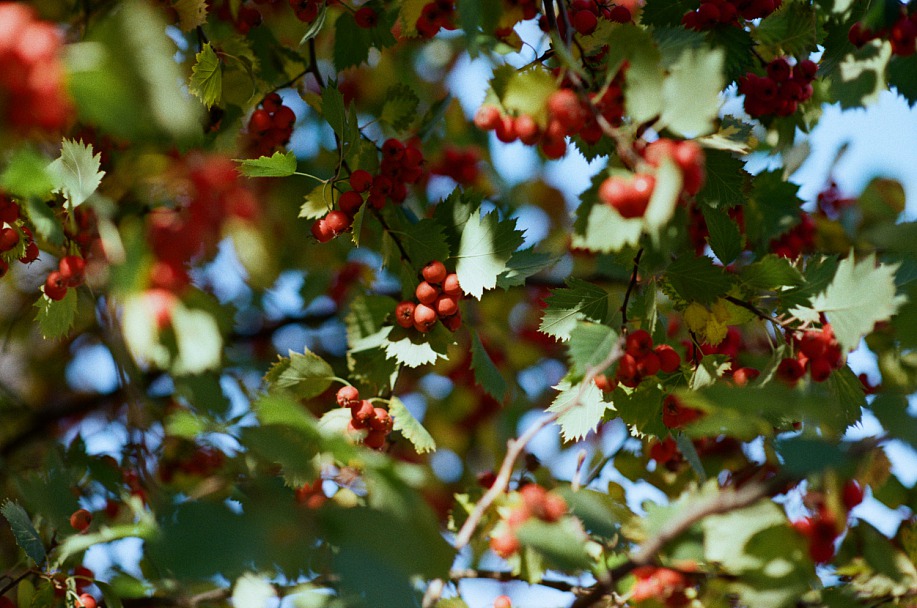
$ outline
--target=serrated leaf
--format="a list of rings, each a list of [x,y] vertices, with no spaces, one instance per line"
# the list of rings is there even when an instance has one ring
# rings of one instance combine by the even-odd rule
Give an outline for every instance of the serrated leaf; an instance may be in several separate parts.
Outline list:
[[[516,251],[507,264],[507,269],[497,278],[497,286],[504,289],[525,284],[527,278],[544,270],[555,264],[560,259],[549,254],[536,252],[533,247],[524,250]]]
[[[681,256],[665,270],[665,277],[668,282],[681,298],[689,302],[698,302],[706,304],[711,304],[720,296],[726,293],[732,285],[732,281],[722,268],[714,265],[712,259],[702,256]]]
[[[195,55],[196,60],[189,83],[189,91],[199,99],[209,109],[214,105],[219,103],[222,96],[222,64],[209,42],[204,44],[200,52]]]
[[[47,162],[46,157],[29,149],[21,149],[11,157],[0,175],[0,187],[6,192],[25,199],[33,197],[43,198],[50,194],[54,187],[51,179],[46,172]]]
[[[687,136],[696,136],[711,133],[721,104],[720,93],[725,85],[723,74],[724,54],[723,50],[687,49],[676,64],[671,67],[670,72],[662,87],[663,102],[661,120],[671,131]]]
[[[600,323],[606,322],[608,317],[608,293],[602,288],[577,278],[571,276],[567,281],[568,288],[556,288],[546,300],[546,308],[539,329],[543,333],[562,341],[568,340],[578,321],[588,320]]]
[[[338,138],[344,140],[347,125],[346,112],[343,95],[338,89],[336,83],[330,83],[322,90],[321,99],[321,113],[327,123],[332,127]]]
[[[389,403],[389,412],[393,419],[393,428],[412,443],[418,454],[436,451],[436,444],[434,439],[418,420],[414,417],[398,397],[393,396]]]
[[[609,65],[617,65],[626,60],[629,66],[627,72],[624,90],[627,113],[637,123],[644,122],[658,115],[663,109],[662,100],[663,76],[660,53],[648,31],[634,25],[624,25],[612,31],[607,42],[609,49],[606,59]]]
[[[296,171],[297,165],[296,155],[291,151],[284,153],[278,151],[271,156],[262,156],[256,159],[233,159],[240,164],[239,170],[241,174],[247,177],[285,177],[293,175]]]
[[[548,409],[549,412],[564,412],[558,417],[557,422],[561,428],[561,434],[564,441],[574,441],[584,439],[589,433],[594,431],[603,418],[607,409],[614,409],[613,404],[603,401],[602,391],[592,382],[584,388],[579,384],[571,385],[568,381],[564,381],[553,388],[559,392]]]
[[[741,283],[753,289],[769,290],[774,291],[786,286],[799,285],[803,283],[803,275],[791,263],[787,258],[770,254],[742,269],[739,274],[739,279]]]
[[[887,73],[889,85],[893,87],[902,96],[906,99],[912,107],[917,102],[917,53],[906,57],[894,55],[889,61]]]
[[[624,218],[615,210],[606,204],[592,204],[585,218],[585,225],[582,233],[574,233],[571,244],[575,247],[587,249],[591,251],[606,253],[617,252],[628,246],[632,246],[638,243],[645,224],[641,218]],[[584,209],[586,205],[581,205],[580,210]]]
[[[123,604],[120,593],[110,584],[94,579],[93,584],[97,586],[102,593],[105,604],[108,608],[123,608]],[[144,587],[143,591],[144,595],[146,591]],[[141,583],[140,587],[143,588]]]
[[[733,82],[755,67],[755,59],[753,51],[755,43],[750,33],[743,27],[715,27],[707,32],[707,39],[708,43],[723,50],[725,55],[724,71],[727,83]]]
[[[718,150],[708,150],[705,154],[706,181],[704,186],[698,195],[698,201],[716,207],[724,206],[731,207],[740,204],[744,199],[743,190],[747,174],[744,169],[744,163],[729,152]]]
[[[558,522],[550,523],[541,521],[536,518],[530,518],[520,527],[516,533],[522,544],[539,552],[553,565],[558,568],[570,571],[576,571],[590,568],[594,561],[587,552],[587,544],[588,538],[578,521],[573,518],[565,518]]]
[[[657,169],[655,186],[643,217],[643,222],[654,243],[658,243],[662,229],[666,226],[673,215],[681,193],[683,182],[682,173],[672,159],[664,158]]]
[[[439,340],[438,348],[434,348],[434,341],[430,339],[434,334],[438,334],[442,331],[447,331],[438,325],[424,336],[415,330],[393,331],[389,335],[389,339],[385,346],[385,351],[388,358],[396,360],[400,364],[413,368],[434,363],[440,358],[446,358],[446,345]]]
[[[372,29],[366,29],[358,26],[351,12],[345,12],[335,20],[335,36],[333,52],[334,64],[338,71],[362,64],[366,61],[371,47],[382,49],[395,43],[395,39],[391,32],[393,21],[387,13],[381,12],[379,21]]]
[[[524,242],[523,233],[516,229],[515,219],[500,220],[497,210],[482,216],[479,212],[472,213],[465,225],[461,238],[457,259],[456,272],[464,293],[477,299],[481,298],[485,289],[493,289],[497,283],[497,277],[507,269],[507,263],[520,245]]]
[[[906,296],[896,295],[895,276],[899,264],[876,264],[875,254],[871,254],[857,264],[851,251],[850,256],[840,262],[833,280],[824,292],[812,299],[812,308],[825,314],[833,329],[838,342],[844,350],[848,351],[857,347],[861,338],[871,332],[875,323],[888,320],[906,300]]]
[[[197,27],[205,24],[207,19],[208,4],[206,0],[176,0],[172,6],[178,16],[178,26],[184,32],[189,32]]]
[[[708,206],[702,206],[701,210],[709,231],[708,243],[716,256],[723,264],[729,265],[742,252],[742,237],[738,226],[723,209],[714,209]]]
[[[47,555],[39,534],[33,525],[27,513],[17,502],[6,500],[0,509],[0,511],[7,520],[18,545],[37,566],[41,567],[47,559]]]
[[[53,245],[62,245],[64,241],[64,233],[60,222],[55,215],[53,210],[46,205],[41,200],[33,198],[29,198],[22,202],[21,208],[25,211],[38,237],[48,242]]]
[[[305,195],[303,204],[301,205],[298,218],[313,219],[324,217],[334,206],[333,195],[333,187],[326,183],[322,183],[315,187],[309,194]]]
[[[68,289],[65,296],[60,300],[52,300],[43,294],[34,304],[38,311],[35,317],[43,337],[47,339],[53,339],[65,336],[69,331],[75,318],[78,298],[76,289]]]
[[[546,100],[556,89],[554,78],[549,71],[539,65],[520,71],[509,65],[503,65],[494,70],[493,76],[490,82],[491,88],[489,96],[495,96],[497,102],[509,115],[520,115],[525,114],[533,117],[540,125],[547,126]],[[492,98],[487,101],[495,102]]]
[[[641,19],[641,23],[652,26],[656,28],[667,26],[681,26],[681,21],[684,15],[687,11],[696,9],[698,4],[697,0],[647,0],[642,12]]]
[[[385,94],[385,102],[379,118],[390,125],[397,131],[403,131],[410,127],[417,116],[417,110],[419,103],[419,99],[416,93],[407,85],[402,82],[389,87]]]
[[[860,107],[876,101],[879,95],[887,88],[885,77],[887,66],[892,55],[890,43],[874,41],[846,55],[831,78],[829,90],[832,98],[840,103],[842,109]]]
[[[252,608],[266,608],[277,599],[277,593],[274,587],[268,580],[251,573],[247,573],[237,579],[233,588],[232,595],[232,601],[234,605]]]
[[[383,296],[361,295],[353,300],[344,319],[347,330],[348,343],[352,346],[362,340],[379,332],[382,328],[387,318],[393,313],[395,304],[391,298]]]
[[[794,2],[781,4],[779,9],[764,19],[755,29],[755,35],[760,43],[779,49],[784,55],[805,57],[817,49],[819,30],[817,24],[815,7],[808,4]]]
[[[607,357],[618,338],[617,334],[611,327],[594,323],[579,322],[570,334],[569,347],[570,373],[575,377],[583,377],[589,369],[597,365]],[[601,373],[605,370],[596,370]]]
[[[472,332],[471,368],[475,373],[475,382],[489,394],[496,399],[502,401],[507,392],[507,383],[482,344],[477,332]]]
[[[289,365],[285,365],[271,376],[276,377],[273,384],[278,388],[287,389],[301,399],[311,399],[326,391],[331,385],[335,378],[334,370],[323,358],[306,348],[302,354],[289,351]]]
[[[430,219],[422,219],[415,223],[408,222],[403,213],[397,211],[392,215],[393,220],[390,224],[393,230],[398,230],[397,236],[413,264],[420,267],[433,260],[447,260],[450,256],[450,252],[442,226]],[[466,292],[465,285],[461,283]]]
[[[105,172],[100,170],[101,154],[93,154],[92,144],[85,144],[81,141],[64,139],[61,148],[61,155],[47,167],[46,172],[53,182],[55,191],[59,191],[65,196],[72,207],[76,207],[84,202],[98,189]]]

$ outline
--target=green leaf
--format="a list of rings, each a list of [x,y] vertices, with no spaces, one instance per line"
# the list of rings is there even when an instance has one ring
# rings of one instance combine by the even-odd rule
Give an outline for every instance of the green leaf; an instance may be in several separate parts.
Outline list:
[[[398,431],[407,439],[411,442],[418,454],[436,451],[436,443],[430,434],[414,416],[409,411],[398,397],[393,396],[389,403],[389,413],[393,418],[394,430]]]
[[[662,88],[662,98],[663,102],[661,122],[674,132],[691,137],[711,133],[721,104],[720,93],[726,83],[723,76],[724,52],[720,49],[713,51],[702,49],[686,49],[676,64],[672,66]]]
[[[742,269],[739,274],[739,281],[750,288],[773,291],[779,291],[782,287],[799,285],[803,283],[803,276],[792,264],[787,258],[769,254]]]
[[[886,89],[885,72],[891,56],[891,46],[884,42],[874,41],[845,56],[830,79],[830,95],[840,103],[842,109],[860,107],[878,100],[878,96]]]
[[[799,57],[806,57],[817,49],[819,30],[816,19],[816,8],[808,4],[796,2],[789,2],[781,5],[779,9],[761,21],[755,30],[755,35],[760,43],[780,49],[781,54]]]
[[[516,219],[500,220],[498,212],[495,210],[483,216],[478,212],[472,213],[463,229],[457,257],[456,273],[465,294],[480,299],[485,289],[492,289],[496,287],[497,277],[507,269],[507,264],[519,246],[524,242],[523,233],[516,229]]]
[[[893,56],[889,62],[887,74],[889,85],[895,88],[898,93],[906,99],[912,107],[917,101],[917,54],[913,54],[907,57],[897,56]]]
[[[541,521],[536,518],[529,518],[516,532],[517,536],[522,544],[539,552],[553,565],[563,570],[574,571],[590,568],[594,561],[587,552],[587,544],[588,538],[578,521],[572,518],[564,518],[558,522],[550,523]]]
[[[91,144],[84,144],[81,139],[78,144],[75,140],[63,139],[60,157],[54,161],[47,167],[46,172],[53,182],[55,191],[60,191],[67,199],[70,204],[75,207],[86,201],[98,188],[105,173],[100,170],[101,154],[92,155],[93,149]]]
[[[407,85],[403,83],[398,83],[389,87],[385,94],[385,101],[380,115],[380,119],[390,125],[397,131],[407,130],[417,117],[417,109],[420,101],[416,93]]]
[[[311,399],[326,391],[331,385],[335,377],[333,369],[326,361],[306,348],[302,354],[289,351],[290,364],[277,374],[274,386],[283,389],[287,389],[300,399]]]
[[[656,28],[667,26],[681,26],[681,21],[684,14],[690,10],[696,9],[699,3],[695,0],[647,0],[642,12],[641,23]]]
[[[385,346],[387,356],[401,364],[412,368],[434,363],[440,358],[446,358],[447,347],[452,342],[451,333],[438,323],[433,329],[426,334],[421,334],[413,329],[404,329],[400,327],[388,328],[382,331],[388,332],[388,340]]]
[[[37,300],[34,305],[38,310],[36,317],[43,337],[47,339],[55,339],[67,335],[74,321],[76,313],[78,298],[76,289],[68,289],[65,296],[60,300],[52,300],[44,295]]]
[[[497,286],[504,289],[525,284],[526,279],[554,265],[560,259],[549,254],[536,252],[533,248],[515,251],[507,264],[507,269],[497,279]]]
[[[210,313],[198,308],[191,308],[179,303],[172,308],[171,324],[176,336],[178,349],[177,357],[172,365],[173,373],[181,375],[198,373],[219,368],[222,360],[223,339],[217,321]]]
[[[7,519],[17,544],[36,565],[41,567],[47,559],[47,555],[39,534],[33,525],[26,511],[16,502],[7,499],[0,508],[0,512]]]
[[[568,340],[578,321],[588,320],[604,324],[608,318],[608,293],[600,287],[571,276],[567,281],[568,288],[559,288],[552,291],[552,295],[547,298],[545,311],[539,329],[543,333],[562,341]]]
[[[300,208],[298,218],[315,219],[323,217],[334,207],[333,194],[334,188],[329,183],[322,183],[317,186],[304,197],[304,201]]]
[[[732,207],[742,203],[745,197],[743,191],[748,174],[744,171],[744,163],[730,152],[719,150],[707,150],[705,154],[706,158],[706,180],[704,186],[698,195],[698,201],[714,207]]]
[[[724,71],[727,83],[732,83],[749,71],[753,70],[756,64],[753,50],[756,44],[750,33],[743,27],[715,27],[707,32],[707,39],[708,43],[723,50],[725,55]]]
[[[681,194],[683,182],[682,173],[673,160],[665,157],[656,170],[656,182],[649,203],[642,219],[648,233],[652,238],[654,243],[658,243],[661,237],[662,230],[666,227],[673,216]]]
[[[917,448],[917,428],[914,417],[908,412],[908,402],[906,397],[900,394],[880,393],[869,406],[889,435],[905,442],[913,448]]]
[[[571,385],[568,381],[564,381],[554,387],[559,393],[548,408],[549,412],[564,412],[558,416],[557,422],[561,428],[561,435],[564,441],[574,441],[584,439],[589,433],[594,431],[603,418],[607,409],[614,409],[613,405],[604,401],[601,390],[592,382],[584,388],[582,384]]]
[[[741,252],[743,247],[742,236],[736,223],[723,209],[715,209],[708,206],[702,206],[701,210],[709,231],[708,243],[716,256],[722,263],[727,265],[736,259]]]
[[[23,148],[14,153],[0,175],[0,188],[13,195],[25,199],[33,197],[40,198],[45,198],[53,191],[54,184],[46,171],[47,161],[44,156],[28,148]]]
[[[628,394],[619,387],[613,392],[613,400],[617,413],[630,428],[640,434],[648,434],[663,437],[667,435],[669,431],[662,423],[662,402],[665,395],[656,383],[648,382],[642,382],[635,391]]]
[[[271,156],[262,156],[256,159],[235,159],[235,161],[240,163],[240,170],[241,174],[247,177],[285,177],[293,175],[296,171],[297,165],[295,154],[291,151],[284,153],[278,151]]]
[[[430,261],[437,260],[444,261],[450,257],[450,250],[442,226],[430,219],[423,219],[414,223],[409,222],[401,212],[396,210],[388,216],[391,217],[390,226],[406,250],[411,262],[420,269]],[[463,290],[466,285],[462,284]]]
[[[322,2],[319,8],[319,12],[316,18],[309,26],[302,36],[299,43],[301,46],[305,44],[311,39],[318,35],[325,23],[328,11],[326,2]]]
[[[764,244],[787,231],[799,222],[801,200],[797,194],[799,186],[783,179],[781,171],[765,171],[755,177],[753,183],[752,197],[753,204],[745,210],[746,228],[749,238]]]
[[[571,244],[575,247],[587,249],[591,251],[605,253],[617,252],[628,246],[636,246],[645,227],[642,218],[624,218],[615,210],[606,204],[592,204],[579,206],[578,215],[588,210],[588,214],[584,216],[585,224],[583,231],[574,233]]]
[[[367,60],[372,43],[372,37],[369,31],[357,25],[351,13],[345,11],[335,22],[335,36],[333,54],[335,67],[339,71],[362,64]]]
[[[679,257],[676,261],[669,265],[665,272],[665,278],[682,299],[689,302],[699,302],[705,304],[711,304],[730,289],[732,281],[722,268],[715,265],[711,259],[703,256],[697,257],[691,255]]]
[[[840,262],[833,280],[826,290],[813,299],[812,306],[817,311],[825,313],[842,348],[847,351],[857,347],[861,338],[871,332],[875,323],[888,320],[906,300],[905,296],[896,295],[895,274],[900,264],[876,264],[875,254],[871,254],[857,264],[851,251],[850,256]]]
[[[477,332],[472,331],[471,367],[475,372],[475,382],[489,394],[496,399],[502,401],[507,391],[507,383],[482,344]]]
[[[64,244],[64,233],[60,222],[52,209],[39,199],[33,198],[29,198],[22,202],[21,208],[28,216],[38,237],[47,241],[51,244],[59,246]]]
[[[557,90],[554,78],[548,70],[539,65],[520,71],[509,65],[503,65],[494,70],[494,74],[490,82],[492,93],[504,110],[511,115],[529,115],[542,125],[547,125],[546,102],[549,96]]]
[[[102,593],[105,604],[108,608],[123,608],[123,604],[121,598],[121,596],[112,585],[94,579],[93,584],[97,586]]]
[[[219,58],[208,41],[196,55],[196,61],[192,69],[192,75],[189,82],[189,91],[199,99],[209,109],[214,105],[219,103],[222,96],[222,66]]]
[[[347,330],[348,344],[353,345],[366,338],[380,331],[388,318],[393,312],[395,304],[391,298],[383,296],[360,295],[351,302],[349,310],[344,319]]]
[[[347,118],[343,95],[338,89],[336,83],[330,83],[322,90],[321,99],[321,113],[325,120],[332,128],[339,139],[344,140],[347,127]]]
[[[627,113],[636,123],[641,123],[658,115],[663,109],[663,73],[660,63],[661,55],[648,31],[634,25],[623,25],[612,31],[607,42],[609,49],[606,59],[609,65],[617,65],[626,60],[629,62],[624,90]]]
[[[617,333],[611,327],[594,323],[578,322],[570,334],[569,347],[570,373],[575,377],[583,377],[589,369],[599,364],[608,356],[618,339]],[[606,370],[597,370],[598,374]]]

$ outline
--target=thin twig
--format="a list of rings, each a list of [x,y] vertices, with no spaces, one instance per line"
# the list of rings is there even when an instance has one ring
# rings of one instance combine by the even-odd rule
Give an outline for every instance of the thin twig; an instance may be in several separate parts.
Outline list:
[[[15,577],[11,579],[11,581],[0,589],[0,597],[4,596],[6,593],[15,587],[33,571],[31,570],[26,570]]]
[[[628,322],[627,315],[627,309],[631,295],[637,285],[638,279],[639,263],[642,257],[644,250],[642,247],[638,251],[633,260],[633,269],[630,281],[626,290],[621,308],[622,318],[621,328],[623,333],[627,333],[627,328],[626,326]]]
[[[405,248],[393,230],[389,226],[379,210],[373,208],[372,212],[379,222],[385,232],[389,234],[399,250],[403,261],[405,261],[413,265],[413,263]]]
[[[780,320],[769,315],[752,304],[748,302],[735,297],[726,295],[724,299],[735,305],[743,308],[751,312],[760,319],[771,322],[780,329],[791,331],[795,331],[796,330]]]

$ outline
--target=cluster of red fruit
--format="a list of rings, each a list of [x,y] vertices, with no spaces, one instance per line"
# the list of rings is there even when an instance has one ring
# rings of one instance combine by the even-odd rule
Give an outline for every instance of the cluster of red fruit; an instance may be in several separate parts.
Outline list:
[[[312,483],[307,483],[296,489],[295,494],[296,501],[310,509],[316,509],[322,506],[328,499],[322,488],[323,480],[320,476]]]
[[[538,13],[538,4],[537,0],[503,0],[505,7],[506,5],[509,9],[518,8],[522,11],[523,20],[533,19]]]
[[[767,76],[759,76],[750,72],[738,80],[739,93],[745,95],[744,107],[746,112],[753,117],[772,115],[781,116],[788,116],[796,112],[798,104],[809,99],[813,93],[812,82],[817,74],[817,63],[807,59],[800,61],[793,66],[784,58],[780,57],[770,62],[766,67]]]
[[[0,230],[0,254],[15,249],[20,243],[20,230],[27,240],[24,254],[16,259],[23,264],[28,264],[36,260],[39,254],[39,249],[32,238],[32,234],[28,227],[19,222],[20,216],[20,207],[11,199],[0,192],[0,225],[4,226]],[[0,257],[0,277],[5,276],[9,269],[9,263]]]
[[[360,399],[359,390],[352,386],[343,386],[336,394],[337,403],[341,407],[348,407],[351,412],[351,419],[346,430],[354,435],[359,435],[365,430],[367,434],[363,438],[363,444],[372,449],[379,450],[384,446],[387,437],[393,430],[393,419],[386,409],[379,407],[374,407],[370,401]]]
[[[844,195],[834,181],[831,181],[826,188],[821,191],[817,196],[817,204],[818,210],[821,214],[830,219],[837,219],[844,209],[848,208],[856,204],[856,199],[850,198]]]
[[[420,15],[417,20],[415,26],[419,34],[424,38],[429,39],[434,37],[438,33],[440,29],[453,30],[457,28],[455,20],[456,16],[455,0],[436,0],[426,4],[423,8]]]
[[[659,372],[670,373],[677,371],[681,364],[681,357],[671,346],[664,344],[654,346],[652,336],[645,330],[640,329],[630,333],[625,340],[625,352],[619,361],[614,380],[627,387],[634,388],[646,377],[655,375]]]
[[[522,524],[532,517],[551,523],[558,522],[567,511],[567,504],[561,496],[547,492],[542,486],[533,483],[523,486],[519,491],[522,502],[511,510],[504,521],[505,527],[503,531],[491,537],[490,548],[501,557],[506,558],[517,552],[521,546],[515,532]]]
[[[593,0],[573,0],[569,10],[571,25],[581,35],[590,35],[597,29],[599,18],[618,23],[629,23],[632,18],[631,11],[626,7],[603,1]]]
[[[461,185],[467,186],[473,184],[478,178],[480,171],[478,166],[481,159],[477,147],[457,148],[449,145],[443,151],[442,155],[438,161],[429,168],[431,174],[448,176]]]
[[[188,170],[189,186],[185,204],[176,208],[158,208],[147,216],[147,240],[156,259],[150,271],[151,287],[179,293],[191,282],[187,265],[192,259],[202,254],[209,256],[215,253],[224,221],[230,217],[251,221],[258,215],[258,202],[253,192],[241,182],[235,165],[231,160],[218,156],[195,156],[187,159],[178,170]]]
[[[703,0],[696,10],[688,12],[682,17],[682,23],[686,28],[698,31],[708,30],[720,25],[741,26],[739,19],[750,20],[763,18],[768,16],[781,6],[783,0]]]
[[[75,255],[68,255],[59,260],[58,270],[50,272],[46,279],[44,290],[45,295],[52,300],[62,300],[66,295],[68,288],[74,288],[83,284],[85,277],[85,261],[82,257]]]
[[[820,495],[813,493],[806,497],[807,502],[814,502],[813,509],[815,514],[793,522],[793,527],[806,538],[811,559],[816,563],[828,563],[832,558],[835,551],[835,542],[843,530],[837,518]],[[841,498],[844,506],[848,512],[861,503],[864,497],[864,489],[854,480],[849,480],[844,485]]]
[[[670,429],[680,428],[700,418],[703,414],[703,411],[685,406],[675,395],[668,395],[663,399],[662,410],[662,421],[665,426]]]
[[[848,34],[849,41],[858,49],[874,39],[887,39],[891,44],[893,54],[900,56],[908,56],[917,52],[917,11],[907,14],[907,7],[901,4],[899,17],[891,27],[873,30],[858,22],[851,27]]]
[[[811,330],[804,332],[801,338],[794,338],[797,349],[797,358],[786,358],[781,361],[776,371],[777,377],[792,387],[809,371],[813,382],[823,382],[829,378],[833,370],[843,367],[844,363],[842,350],[835,338],[831,325],[826,323],[821,330]]]
[[[677,141],[666,139],[659,139],[645,147],[642,153],[643,158],[651,167],[658,167],[666,157],[675,162],[682,174],[682,194],[691,196],[696,195],[700,190],[705,180],[705,156],[700,146],[694,141]],[[638,173],[632,176],[610,176],[600,184],[598,195],[601,201],[612,207],[623,217],[628,219],[642,217],[645,213],[655,187],[655,176],[649,173]]]
[[[413,327],[418,331],[426,333],[441,319],[444,326],[451,331],[456,331],[461,324],[462,319],[458,304],[463,295],[456,273],[449,273],[442,262],[434,260],[425,265],[421,272],[423,279],[414,290],[417,303],[410,301],[402,301],[395,307],[395,320],[401,327],[408,328]]]
[[[263,156],[270,155],[273,151],[289,142],[296,118],[293,110],[283,104],[280,95],[275,92],[266,96],[262,102],[260,107],[253,112],[248,123],[248,133],[251,139],[250,147],[255,156]]]
[[[163,483],[171,483],[175,478],[176,474],[201,478],[208,477],[219,471],[224,465],[226,457],[224,453],[218,449],[210,446],[203,446],[184,441],[168,441],[174,438],[168,438],[164,448],[163,456],[159,459],[158,476]]]
[[[215,13],[217,18],[228,23],[232,23],[237,32],[243,35],[248,34],[251,29],[262,24],[263,19],[260,11],[256,8],[246,4],[242,4],[237,7],[236,16],[233,17],[232,3],[228,0],[220,4]]]
[[[802,213],[798,224],[778,238],[771,241],[769,245],[771,252],[778,256],[793,259],[804,253],[814,250],[816,227],[814,220],[807,213]]]
[[[17,131],[27,132],[33,129],[55,131],[64,127],[72,110],[64,82],[64,69],[59,57],[61,46],[61,36],[53,24],[36,19],[35,11],[24,4],[0,2],[0,111],[3,121]]]
[[[633,574],[636,580],[629,598],[635,602],[650,600],[662,603],[668,608],[676,608],[687,606],[691,601],[685,592],[687,588],[691,586],[684,573],[668,568],[653,566],[641,566],[633,570]]]

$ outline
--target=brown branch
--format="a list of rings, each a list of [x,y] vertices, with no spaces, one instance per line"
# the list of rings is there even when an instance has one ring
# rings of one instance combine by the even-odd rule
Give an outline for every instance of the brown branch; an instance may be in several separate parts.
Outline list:
[[[784,330],[794,331],[796,330],[778,319],[769,315],[752,304],[751,303],[732,296],[726,295],[724,299],[735,305],[743,308],[751,312],[756,316],[761,319],[772,323],[776,326]]]
[[[529,442],[543,429],[553,423],[561,416],[580,404],[586,392],[592,384],[596,375],[619,359],[623,353],[623,340],[619,338],[602,361],[593,367],[588,368],[575,397],[565,406],[542,417],[516,439],[510,439],[507,443],[507,452],[503,460],[495,481],[477,503],[459,530],[453,543],[456,550],[460,550],[468,545],[478,525],[486,512],[496,499],[507,490],[516,461],[521,456]],[[430,582],[423,599],[423,608],[431,608],[442,594],[444,582],[439,579]]]
[[[309,62],[309,66],[307,70],[308,73],[312,73],[315,78],[320,89],[325,89],[325,83],[318,67],[317,56],[314,38],[310,38],[308,42]]]
[[[413,265],[413,263],[405,248],[398,237],[397,237],[384,218],[379,210],[373,208],[372,212],[379,222],[385,232],[388,233],[395,243],[401,255],[402,260],[407,262]]]
[[[587,608],[596,604],[611,590],[614,582],[638,567],[651,564],[666,545],[677,538],[706,517],[729,512],[750,506],[760,500],[777,492],[787,482],[784,478],[774,478],[766,482],[749,484],[739,489],[723,489],[715,496],[687,508],[668,521],[659,533],[636,548],[631,554],[627,561],[612,569],[604,580],[599,582],[586,594],[575,600],[570,608]]]
[[[16,576],[12,578],[7,575],[2,578],[11,578],[9,583],[0,588],[0,597],[4,596],[6,593],[15,587],[24,579],[30,574],[33,573],[33,570],[29,569]]]
[[[449,577],[451,581],[457,581],[467,579],[481,579],[494,580],[502,582],[518,581],[525,580],[519,575],[515,575],[509,571],[501,571],[465,569],[450,571]],[[562,591],[575,593],[583,588],[581,587],[564,581],[548,580],[542,580],[536,584]]]
[[[639,263],[644,252],[644,248],[638,249],[638,251],[633,260],[633,269],[630,281],[626,290],[621,308],[622,318],[621,328],[623,333],[627,333],[627,309],[631,295],[635,288],[638,280]]]

